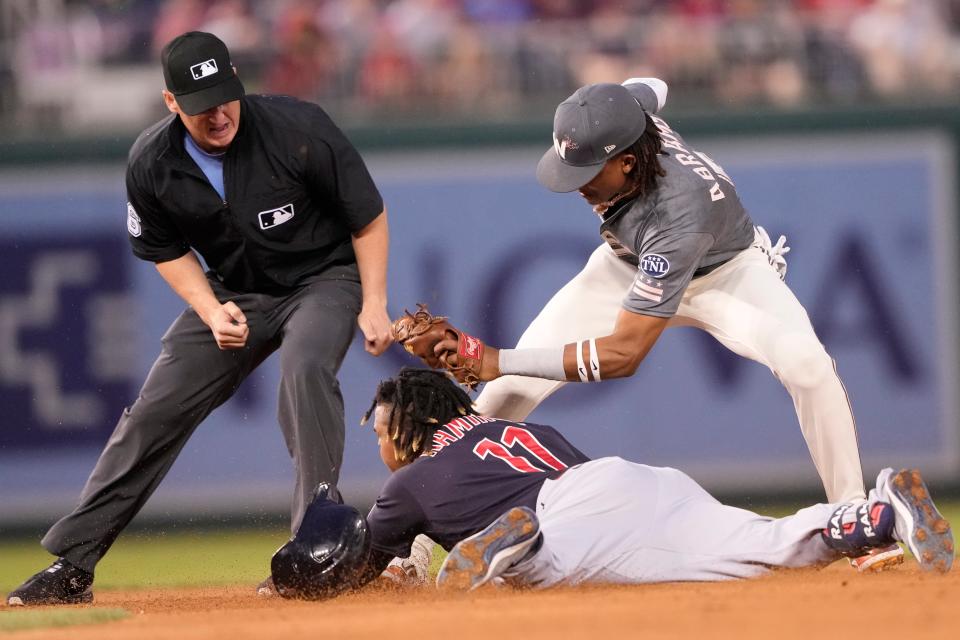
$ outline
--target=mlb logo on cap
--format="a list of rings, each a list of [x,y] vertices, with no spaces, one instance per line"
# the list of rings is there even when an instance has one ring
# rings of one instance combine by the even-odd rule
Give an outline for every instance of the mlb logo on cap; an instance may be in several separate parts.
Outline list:
[[[218,72],[216,60],[211,58],[211,59],[205,61],[194,65],[189,68],[195,81],[205,77],[212,75]]]
[[[166,89],[174,95],[182,112],[188,115],[195,115],[222,104],[243,98],[244,89],[233,68],[227,46],[213,34],[202,32],[187,32],[171,40],[160,53]]]

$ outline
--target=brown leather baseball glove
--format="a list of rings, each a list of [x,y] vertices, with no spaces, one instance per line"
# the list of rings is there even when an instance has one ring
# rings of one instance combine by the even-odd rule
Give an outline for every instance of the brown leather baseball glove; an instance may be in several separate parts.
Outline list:
[[[460,383],[474,390],[480,381],[479,374],[485,346],[482,341],[459,330],[449,323],[447,317],[432,315],[425,304],[418,303],[418,310],[413,314],[405,310],[404,315],[394,321],[393,325],[396,341],[403,346],[406,351],[419,358],[431,368],[448,370]],[[445,340],[457,341],[457,353],[449,351],[435,352],[436,345]],[[457,365],[450,361],[451,355],[456,355]]]

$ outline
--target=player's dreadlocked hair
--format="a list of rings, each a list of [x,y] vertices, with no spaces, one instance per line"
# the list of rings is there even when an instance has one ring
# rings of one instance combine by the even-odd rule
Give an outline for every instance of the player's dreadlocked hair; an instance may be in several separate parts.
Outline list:
[[[659,130],[650,115],[644,110],[645,122],[645,130],[637,140],[617,155],[629,154],[634,155],[637,160],[627,177],[630,187],[616,195],[608,201],[599,204],[594,207],[596,213],[603,216],[610,207],[625,199],[637,197],[644,197],[656,188],[658,178],[667,175],[659,161],[659,156],[662,152],[662,140]]]
[[[432,370],[405,367],[395,377],[383,381],[379,384],[370,407],[364,415],[362,422],[366,422],[379,404],[391,404],[388,435],[393,439],[398,461],[409,462],[421,455],[428,446],[436,429],[459,416],[477,414],[468,395],[444,373]]]
[[[642,197],[646,195],[656,187],[657,177],[664,177],[666,173],[659,161],[659,156],[662,151],[662,139],[658,128],[648,112],[644,111],[645,121],[645,129],[643,134],[624,152],[634,154],[638,161],[629,175],[638,185],[637,195]]]

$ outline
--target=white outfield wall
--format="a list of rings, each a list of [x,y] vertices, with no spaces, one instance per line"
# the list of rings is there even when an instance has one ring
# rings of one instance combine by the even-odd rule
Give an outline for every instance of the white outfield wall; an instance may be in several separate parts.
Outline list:
[[[839,368],[855,408],[867,483],[882,465],[919,465],[933,482],[960,482],[957,412],[955,158],[950,138],[929,132],[905,136],[766,137],[756,141],[713,139],[699,146],[726,168],[755,221],[776,237],[784,232],[790,245],[788,282],[802,301]],[[121,409],[133,399],[159,347],[159,337],[183,306],[151,267],[130,255],[126,240],[122,165],[0,171],[0,510],[0,524],[48,522],[72,506]],[[420,301],[494,344],[510,347],[546,299],[578,270],[599,240],[596,218],[576,194],[551,194],[535,183],[534,170],[541,148],[375,155],[367,160],[388,204],[391,226],[390,310],[394,315]],[[596,385],[570,385],[546,401],[528,420],[556,425],[586,452],[681,468],[715,491],[770,495],[782,490],[814,490],[820,485],[802,440],[789,396],[763,366],[735,358],[707,336],[690,328],[666,331],[635,377]],[[293,475],[275,419],[277,368],[272,358],[245,383],[238,395],[201,426],[144,512],[157,516],[278,513],[287,508]],[[340,374],[347,410],[347,451],[340,485],[348,500],[370,501],[385,477],[370,429],[357,426],[378,381],[412,360],[397,347],[381,359],[370,358],[356,342]]]

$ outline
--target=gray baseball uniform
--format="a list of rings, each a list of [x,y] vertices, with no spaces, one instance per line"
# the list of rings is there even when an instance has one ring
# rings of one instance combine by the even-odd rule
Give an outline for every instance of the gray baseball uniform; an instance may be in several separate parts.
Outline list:
[[[755,231],[727,173],[707,155],[691,148],[663,119],[654,115],[665,103],[667,86],[657,79],[628,80],[625,85],[657,125],[664,143],[659,161],[666,174],[648,196],[622,200],[604,212],[600,232],[605,242],[593,252],[583,270],[555,294],[519,339],[518,348],[544,348],[611,335],[622,309],[638,314],[670,318],[669,326],[690,326],[702,328],[735,353],[766,365],[792,395],[800,426],[830,503],[861,499],[865,496],[853,414],[832,360],[815,334],[805,310],[784,282],[771,257],[772,249],[765,235]],[[532,410],[566,382],[510,374],[488,383],[475,403],[482,413],[510,420],[525,420]]]
[[[685,290],[694,277],[704,275],[749,247],[754,239],[753,224],[742,205],[731,181],[718,165],[701,153],[688,150],[681,138],[670,130],[664,120],[655,118],[667,148],[673,152],[659,158],[665,173],[652,197],[629,200],[605,214],[599,232],[618,256],[638,268],[636,278],[623,303],[628,310],[647,315],[670,317],[676,313]]]
[[[837,560],[840,555],[826,544],[820,533],[841,504],[817,504],[777,520],[719,502],[687,475],[677,469],[644,465],[609,456],[573,467],[559,478],[545,480],[537,497],[536,510],[544,540],[538,552],[503,573],[518,583],[539,588],[587,583],[630,584],[681,581],[718,581],[761,576],[776,568],[796,568],[821,565]],[[880,501],[878,492],[871,491],[870,504]]]
[[[548,587],[560,584],[601,583],[629,584],[674,581],[712,581],[759,576],[777,568],[804,567],[838,560],[842,547],[820,534],[831,525],[844,528],[833,537],[853,547],[868,544],[871,539],[888,540],[892,511],[883,516],[882,474],[868,504],[817,504],[779,520],[720,503],[690,477],[677,469],[636,464],[618,457],[588,458],[552,426],[527,423],[513,423],[475,414],[452,419],[433,433],[429,452],[392,473],[367,517],[373,548],[383,556],[409,554],[415,536],[424,532],[448,551],[488,526],[512,508],[520,506],[535,510],[543,536],[539,549],[503,574],[527,586]],[[856,518],[866,518],[870,528],[858,528]]]

